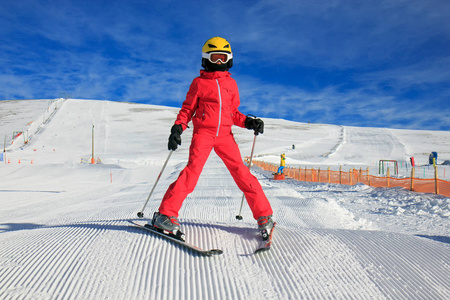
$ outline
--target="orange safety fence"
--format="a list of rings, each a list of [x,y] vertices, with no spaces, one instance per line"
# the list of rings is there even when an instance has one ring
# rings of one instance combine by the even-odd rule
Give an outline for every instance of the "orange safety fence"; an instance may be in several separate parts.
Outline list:
[[[389,174],[384,177],[380,177],[369,174],[369,167],[367,170],[357,169],[352,169],[348,171],[333,171],[328,168],[324,170],[311,168],[312,169],[302,168],[285,167],[283,173],[289,177],[300,181],[319,182],[339,184],[352,185],[359,183],[374,187],[401,187],[412,191],[424,193],[433,193],[442,195],[450,198],[450,182],[437,178],[437,173],[435,173],[436,178],[427,179],[415,178],[416,177],[400,178],[390,177]],[[278,165],[256,160],[252,160],[253,164],[265,170],[277,173]]]

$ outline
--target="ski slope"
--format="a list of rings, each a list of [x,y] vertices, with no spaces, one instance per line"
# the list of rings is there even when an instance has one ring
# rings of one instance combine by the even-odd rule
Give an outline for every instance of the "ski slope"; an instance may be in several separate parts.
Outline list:
[[[278,224],[271,251],[256,255],[252,254],[259,241],[256,225],[247,206],[243,210],[243,221],[236,220],[242,194],[218,157],[212,153],[199,180],[197,188],[185,201],[179,219],[187,241],[204,248],[220,248],[225,252],[221,256],[203,257],[170,242],[131,226],[127,220],[136,220],[168,154],[167,137],[179,109],[159,106],[89,100],[67,100],[26,146],[12,145],[6,156],[10,163],[0,162],[0,299],[448,299],[450,295],[450,247],[449,198],[430,194],[419,194],[400,189],[377,189],[362,185],[348,186],[293,181],[273,181],[270,173],[257,168],[253,169],[274,209],[274,218]],[[439,151],[439,161],[450,160],[450,132],[400,130],[299,123],[265,118],[265,133],[257,137],[255,155],[261,159],[278,163],[280,153],[286,153],[288,164],[305,164],[317,166],[350,165],[371,166],[380,159],[406,160],[413,155],[420,164],[426,164],[430,151]],[[157,209],[166,189],[186,164],[192,129],[182,134],[182,145],[172,156],[145,210],[147,218]],[[0,115],[0,133],[6,134],[26,125],[43,112],[42,103],[30,100],[8,103],[8,109],[16,114]],[[234,133],[243,157],[250,154],[253,138],[252,131],[235,127]],[[95,157],[101,160],[101,164],[91,165],[84,162],[90,158],[93,124],[95,136]]]

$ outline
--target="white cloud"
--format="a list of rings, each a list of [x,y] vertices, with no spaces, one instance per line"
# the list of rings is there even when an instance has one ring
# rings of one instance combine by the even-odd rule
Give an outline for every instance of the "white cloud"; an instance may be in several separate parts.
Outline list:
[[[397,100],[394,96],[386,95],[363,89],[355,89],[343,92],[336,87],[329,87],[317,92],[309,92],[296,87],[276,84],[263,83],[253,78],[241,77],[238,83],[241,95],[241,111],[262,117],[281,118],[295,121],[373,127],[407,128],[414,129],[444,130],[450,126],[449,111],[439,107],[433,107],[433,100],[410,103]]]

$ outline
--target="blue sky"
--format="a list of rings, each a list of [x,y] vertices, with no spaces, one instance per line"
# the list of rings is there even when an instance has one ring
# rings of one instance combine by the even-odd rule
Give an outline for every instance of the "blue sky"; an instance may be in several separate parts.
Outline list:
[[[74,98],[136,102],[180,107],[192,79],[198,75],[201,68],[201,47],[207,39],[214,36],[222,36],[230,42],[234,56],[234,66],[230,71],[238,83],[241,97],[240,111],[261,117],[280,118],[294,121],[357,126],[436,130],[450,130],[450,0],[323,0],[212,1],[76,0],[9,0],[0,2],[0,100],[58,98],[65,92]]]

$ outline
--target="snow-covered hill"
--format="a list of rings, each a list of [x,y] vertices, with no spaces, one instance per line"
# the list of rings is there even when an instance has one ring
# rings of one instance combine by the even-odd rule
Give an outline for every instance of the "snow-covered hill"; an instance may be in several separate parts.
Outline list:
[[[449,198],[437,195],[414,193],[400,189],[377,189],[361,185],[350,186],[271,180],[271,173],[253,168],[271,202],[278,225],[272,251],[256,255],[251,254],[258,242],[256,226],[248,208],[244,206],[243,221],[235,220],[242,195],[220,160],[212,153],[196,189],[186,200],[180,214],[180,220],[188,241],[205,248],[221,248],[225,254],[215,257],[201,257],[174,244],[130,226],[127,220],[136,218],[167,156],[167,138],[178,109],[160,106],[102,101],[67,100],[26,146],[6,152],[8,163],[0,162],[0,299],[331,299],[449,299],[450,249]],[[407,160],[413,155],[420,164],[426,164],[430,151],[438,151],[440,161],[450,160],[450,133],[296,123],[283,120],[265,119],[265,133],[257,137],[255,153],[258,158],[278,163],[279,153],[287,153],[287,164],[372,166],[381,159]],[[42,103],[31,101],[8,102],[8,115],[0,100],[0,133],[9,135],[39,117],[43,111]],[[165,191],[186,163],[192,129],[182,135],[182,147],[173,154],[145,212],[148,217],[156,210]],[[234,132],[243,156],[250,155],[253,136],[247,129],[235,128]],[[95,165],[82,163],[91,156],[91,132],[94,124],[95,154],[103,163]]]

